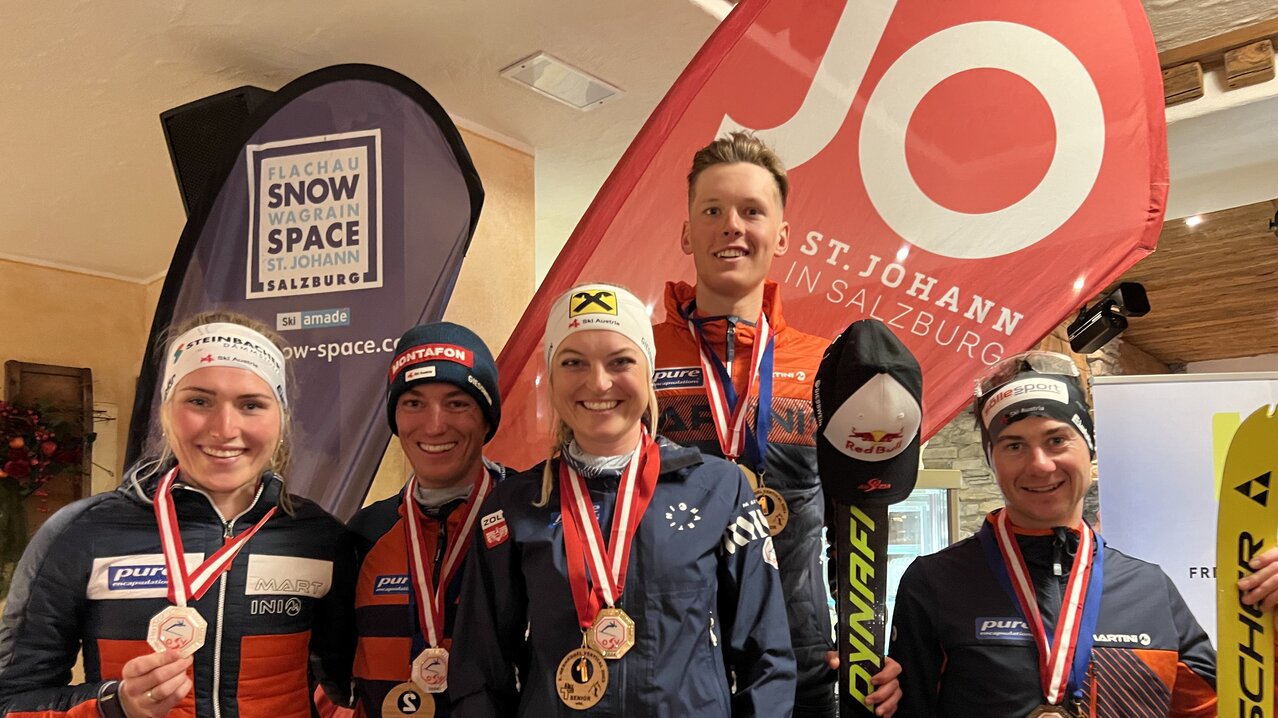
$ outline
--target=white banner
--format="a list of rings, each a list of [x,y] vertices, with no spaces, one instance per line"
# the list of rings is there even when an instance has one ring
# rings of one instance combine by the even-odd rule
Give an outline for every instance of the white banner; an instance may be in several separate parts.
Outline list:
[[[1096,422],[1101,528],[1105,541],[1122,552],[1160,565],[1172,580],[1215,645],[1215,534],[1221,466],[1231,438],[1241,421],[1262,405],[1278,403],[1278,373],[1094,377],[1092,389]]]

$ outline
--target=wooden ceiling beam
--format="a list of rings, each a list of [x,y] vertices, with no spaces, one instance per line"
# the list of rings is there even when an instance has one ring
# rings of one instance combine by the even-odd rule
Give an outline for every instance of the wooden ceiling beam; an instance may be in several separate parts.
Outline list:
[[[1264,40],[1278,38],[1278,18],[1271,18],[1181,46],[1169,49],[1159,53],[1160,66],[1165,69],[1172,68],[1189,62],[1201,62],[1205,69],[1223,66],[1225,52]]]

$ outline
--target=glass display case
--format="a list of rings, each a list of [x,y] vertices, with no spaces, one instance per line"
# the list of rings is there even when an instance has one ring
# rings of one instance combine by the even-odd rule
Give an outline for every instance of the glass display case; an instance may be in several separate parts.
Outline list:
[[[951,523],[950,488],[916,488],[907,498],[889,508],[889,536],[887,574],[888,585],[887,596],[888,625],[890,625],[897,590],[902,574],[915,557],[935,553],[951,543]]]

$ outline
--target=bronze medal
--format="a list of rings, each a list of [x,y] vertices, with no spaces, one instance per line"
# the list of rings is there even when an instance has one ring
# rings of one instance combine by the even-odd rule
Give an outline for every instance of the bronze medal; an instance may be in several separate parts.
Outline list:
[[[1036,707],[1026,718],[1075,718],[1075,714],[1062,705],[1053,705],[1046,704]]]
[[[757,492],[760,486],[757,474],[755,471],[743,463],[737,463],[738,467],[746,479],[752,490]]]
[[[381,712],[382,718],[433,718],[436,713],[436,707],[434,699],[431,695],[425,694],[414,682],[403,682],[392,688],[382,701]]]
[[[442,648],[425,648],[417,657],[412,664],[412,681],[426,693],[443,693],[447,688],[448,664],[448,652]]]
[[[147,639],[148,643],[155,651],[160,652],[170,649],[178,651],[182,657],[188,657],[192,655],[204,645],[207,626],[206,622],[195,609],[188,606],[169,606],[150,619]]]
[[[609,661],[622,658],[633,646],[635,641],[635,623],[621,608],[606,607],[600,610],[587,634],[588,645]]]
[[[594,706],[601,700],[607,689],[609,678],[608,668],[604,659],[599,653],[590,648],[582,647],[569,652],[561,661],[556,672],[555,683],[556,690],[562,702],[573,710],[585,710]]]
[[[787,526],[790,513],[787,502],[778,491],[765,486],[761,486],[755,490],[755,495],[764,516],[767,519],[770,531],[773,536],[779,535]]]

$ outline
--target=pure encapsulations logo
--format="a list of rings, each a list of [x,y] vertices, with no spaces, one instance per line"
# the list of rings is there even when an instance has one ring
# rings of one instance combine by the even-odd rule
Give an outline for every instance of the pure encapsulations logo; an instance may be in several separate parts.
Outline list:
[[[654,390],[659,391],[680,388],[702,387],[702,369],[698,367],[674,367],[672,368],[660,369],[655,372],[654,379]]]
[[[982,617],[975,619],[976,636],[977,640],[992,640],[1019,641],[1033,638],[1026,622],[1019,618]]]
[[[409,578],[408,574],[393,574],[389,575],[380,575],[376,577],[373,589],[373,595],[390,595],[407,594],[409,590]]]
[[[108,567],[107,586],[110,591],[123,590],[157,588],[167,588],[167,573],[164,566],[156,565],[118,565]]]
[[[246,146],[249,187],[250,217],[245,297],[249,299],[347,291],[382,286],[381,185],[381,130],[363,131]]]

